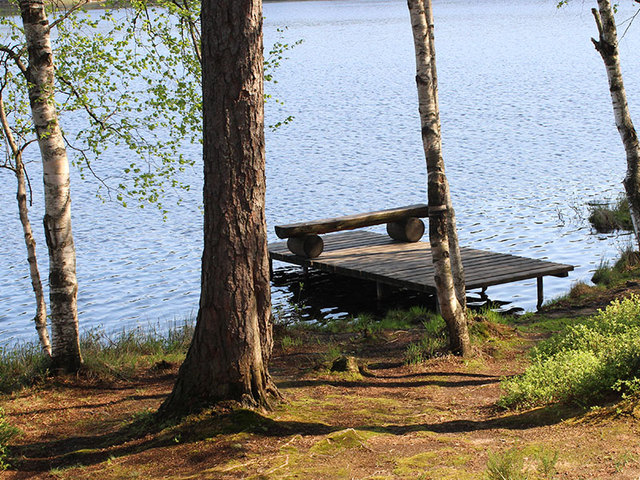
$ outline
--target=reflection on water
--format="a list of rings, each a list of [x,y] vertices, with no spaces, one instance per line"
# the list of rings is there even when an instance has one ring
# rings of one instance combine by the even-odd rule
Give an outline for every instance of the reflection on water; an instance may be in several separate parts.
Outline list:
[[[625,168],[625,156],[613,121],[604,68],[589,39],[596,33],[589,7],[580,3],[558,10],[553,1],[509,2],[502,0],[444,0],[434,3],[444,152],[463,245],[576,265],[569,279],[545,278],[546,298],[565,293],[573,281],[586,280],[601,261],[612,257],[630,241],[625,237],[592,235],[583,219],[585,202],[617,197]],[[266,45],[276,40],[276,29],[285,27],[288,40],[303,39],[276,74],[278,83],[269,87],[285,104],[267,103],[267,125],[294,114],[293,124],[267,136],[267,217],[270,241],[276,240],[272,225],[381,209],[424,201],[426,184],[415,89],[413,43],[405,1],[334,0],[265,3]],[[187,316],[197,310],[201,248],[200,168],[191,173],[192,192],[164,223],[157,212],[100,203],[94,196],[96,185],[73,178],[72,190],[78,265],[80,318],[84,329],[100,325],[113,329]],[[33,303],[11,177],[4,177],[7,188],[0,192],[0,219],[5,226],[0,238],[0,345],[16,338],[32,338]],[[640,112],[640,85],[639,28],[631,28],[621,43],[622,61],[632,112]],[[489,288],[488,295],[528,310],[535,309],[536,291],[534,280]],[[42,271],[46,271],[46,249],[40,228],[42,196],[40,184],[35,181],[33,219]],[[289,309],[290,287],[274,285],[274,307],[285,312]],[[129,153],[115,151],[103,159],[105,169],[126,161]],[[307,280],[306,291],[322,290],[326,277]],[[629,17],[632,7],[621,4],[619,18]],[[37,162],[30,166],[31,179],[39,178]],[[196,160],[201,154],[196,147],[186,150]],[[342,304],[330,298],[325,308]],[[36,148],[30,158],[37,161]]]
[[[301,268],[293,267],[283,267],[274,271],[272,285],[281,297],[281,301],[275,305],[274,314],[276,321],[283,324],[301,322],[324,323],[330,320],[346,318],[366,313],[379,318],[384,317],[388,311],[398,309],[407,309],[415,305],[422,305],[433,311],[437,309],[435,297],[431,295],[385,286],[382,298],[378,300],[376,283],[372,281],[348,277],[312,270],[305,274]],[[487,298],[479,292],[470,293],[467,298],[468,307],[477,310],[488,308],[507,313],[522,313],[523,309],[506,302]]]

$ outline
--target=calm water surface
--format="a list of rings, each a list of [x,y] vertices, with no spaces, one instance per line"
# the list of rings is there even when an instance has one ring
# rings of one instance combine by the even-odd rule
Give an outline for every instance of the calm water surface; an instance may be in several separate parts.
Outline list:
[[[613,257],[630,242],[628,237],[593,235],[584,220],[585,202],[617,197],[625,167],[624,153],[614,125],[603,64],[588,38],[596,33],[588,2],[557,10],[552,1],[434,1],[444,154],[458,218],[459,236],[463,245],[573,264],[577,268],[568,279],[544,279],[547,298],[565,293],[573,281],[586,280],[601,261]],[[405,1],[332,1],[265,3],[265,45],[274,42],[277,28],[285,28],[288,41],[305,40],[289,54],[276,76],[278,83],[269,87],[286,105],[267,104],[267,124],[294,114],[295,123],[267,135],[267,216],[270,240],[275,240],[274,224],[360,212],[425,201],[425,162],[422,153],[414,78],[415,66],[410,25]],[[201,247],[200,167],[190,174],[194,192],[182,206],[173,208],[166,222],[152,209],[123,208],[95,199],[96,185],[73,177],[72,191],[78,264],[80,320],[83,330],[100,325],[110,330],[178,319],[197,312]],[[31,320],[34,308],[15,200],[14,179],[4,172],[0,211],[0,344],[34,338]],[[632,113],[640,112],[640,25],[633,25],[621,42],[622,62]],[[535,280],[490,288],[489,296],[528,310],[535,309]],[[32,214],[42,271],[46,272],[46,249],[40,226],[42,195],[36,162],[30,169],[35,189]],[[275,308],[287,311],[292,294],[284,287],[274,288]],[[107,166],[126,161],[128,152],[116,152],[103,160]],[[630,2],[621,6],[618,21],[628,18],[634,10]],[[199,148],[192,147],[193,159],[200,156]]]

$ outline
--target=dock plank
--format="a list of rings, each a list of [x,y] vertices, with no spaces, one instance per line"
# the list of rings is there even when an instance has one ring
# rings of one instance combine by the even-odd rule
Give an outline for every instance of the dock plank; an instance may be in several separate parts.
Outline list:
[[[435,292],[434,271],[429,243],[424,241],[412,243],[404,243],[393,240],[386,235],[362,230],[329,234],[323,237],[325,248],[321,256],[314,259],[310,259],[298,256],[289,251],[285,242],[269,243],[269,251],[271,259],[313,268],[342,275],[371,280],[407,289],[428,292]],[[478,288],[547,276],[566,276],[574,267],[569,265],[515,255],[499,253],[463,247],[461,252],[467,288]]]

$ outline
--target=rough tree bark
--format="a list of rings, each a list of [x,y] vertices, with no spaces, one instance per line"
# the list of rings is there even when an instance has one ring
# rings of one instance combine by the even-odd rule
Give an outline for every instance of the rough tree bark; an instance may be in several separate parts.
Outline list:
[[[20,0],[20,7],[29,59],[26,75],[29,87],[29,99],[43,164],[44,195],[45,203],[44,229],[49,255],[49,277],[52,341],[52,368],[75,372],[82,364],[79,342],[77,308],[77,290],[75,249],[71,226],[71,208],[69,164],[55,106],[54,93],[54,65],[51,47],[49,26],[43,0]]]
[[[25,243],[27,250],[27,259],[29,264],[31,281],[36,301],[36,313],[34,320],[36,329],[43,352],[50,357],[52,353],[47,327],[47,322],[46,304],[36,254],[36,244],[28,214],[28,207],[26,177],[21,151],[9,126],[3,99],[0,92],[0,122],[2,130],[10,150],[10,154],[14,161],[13,170],[17,180],[17,200],[20,220],[22,225]]]
[[[442,156],[434,40],[431,0],[408,0],[416,55],[417,83],[423,142],[427,164],[428,182],[429,232],[438,301],[442,315],[448,326],[451,351],[464,356],[470,354],[470,343],[466,320],[465,311],[459,297],[464,296],[464,283],[456,292],[452,270],[451,257],[460,259],[457,243],[457,238],[451,230],[455,230],[455,220]],[[460,263],[457,273],[457,282],[464,281]]]
[[[272,347],[270,289],[265,214],[265,177],[262,31],[262,0],[202,0],[202,31],[204,150],[204,248],[202,263],[200,304],[193,341],[179,372],[173,391],[160,408],[160,416],[180,415],[226,400],[234,400],[250,407],[269,407],[270,400],[279,395],[267,369]]]
[[[623,182],[630,209],[632,222],[637,244],[640,246],[640,150],[637,134],[630,116],[621,70],[616,25],[611,5],[609,0],[598,0],[598,9],[592,9],[599,33],[599,39],[591,39],[596,49],[600,53],[606,68],[615,121],[624,146],[627,162],[627,169],[625,178]]]

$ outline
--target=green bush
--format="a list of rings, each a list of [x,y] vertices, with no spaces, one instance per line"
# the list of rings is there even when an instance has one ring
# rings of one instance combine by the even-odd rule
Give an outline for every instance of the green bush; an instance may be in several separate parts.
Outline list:
[[[4,414],[4,410],[0,407],[0,471],[6,470],[10,464],[7,463],[8,451],[8,444],[12,438],[16,436],[19,432],[19,430],[8,423],[6,419]]]
[[[503,380],[504,395],[499,403],[504,407],[523,406],[528,407],[559,402],[568,402],[583,405],[591,404],[614,391],[625,391],[638,385],[636,377],[640,368],[640,297],[633,295],[626,299],[612,302],[609,306],[584,323],[568,326],[565,331],[538,345],[532,352],[532,365],[521,375]]]

